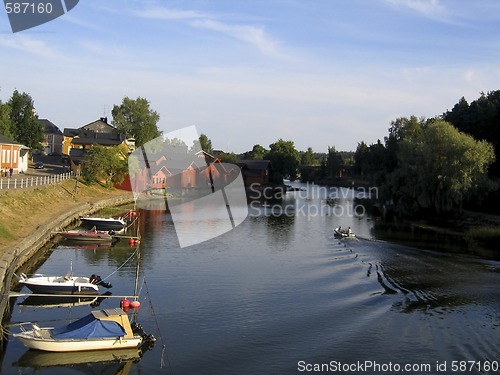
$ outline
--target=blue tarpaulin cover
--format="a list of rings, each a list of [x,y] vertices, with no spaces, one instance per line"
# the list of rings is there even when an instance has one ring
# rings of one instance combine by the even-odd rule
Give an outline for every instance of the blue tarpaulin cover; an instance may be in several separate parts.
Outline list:
[[[102,321],[94,317],[94,314],[90,314],[80,319],[65,326],[52,330],[52,337],[56,339],[84,339],[101,338],[120,337],[125,335],[124,329],[117,323],[113,321]]]

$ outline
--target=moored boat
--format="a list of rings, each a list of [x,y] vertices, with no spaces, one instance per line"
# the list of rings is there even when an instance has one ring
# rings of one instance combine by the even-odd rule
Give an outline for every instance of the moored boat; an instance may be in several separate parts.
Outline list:
[[[126,225],[126,221],[120,218],[110,218],[88,217],[80,217],[80,221],[85,225],[98,228],[102,230],[104,229],[109,230],[119,230],[123,229]]]
[[[23,343],[27,348],[52,352],[73,352],[80,351],[137,348],[146,340],[151,337],[140,333],[133,332],[128,316],[123,310],[116,308],[115,309],[97,310],[78,320],[59,328],[41,328],[35,323],[30,322],[21,324],[21,332],[12,335]],[[26,330],[23,326],[30,323],[32,329]]]
[[[95,227],[100,230],[121,230],[127,226],[137,216],[136,211],[130,210],[122,216],[117,218],[109,217],[110,218],[96,217],[80,217],[80,221],[85,225],[91,227]]]
[[[81,295],[85,295],[98,294],[100,285],[107,288],[111,288],[111,284],[103,281],[98,275],[93,275],[90,277],[73,276],[70,271],[64,276],[52,276],[40,274],[35,274],[29,277],[22,273],[19,278],[19,283],[23,284],[34,293],[39,294]]]
[[[67,239],[75,241],[80,241],[103,242],[110,242],[113,240],[113,236],[109,232],[96,229],[96,225],[90,230],[85,231],[79,230],[71,230],[58,232],[56,233]]]

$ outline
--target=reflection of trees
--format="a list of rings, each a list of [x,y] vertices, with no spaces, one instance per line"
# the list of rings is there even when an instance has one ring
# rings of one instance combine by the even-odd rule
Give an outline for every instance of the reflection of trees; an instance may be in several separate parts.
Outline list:
[[[267,221],[267,225],[266,226],[269,234],[267,237],[268,244],[273,248],[277,248],[283,251],[288,250],[288,244],[291,242],[290,237],[293,236],[293,227],[295,223],[295,216],[293,215],[282,214],[282,215],[272,215],[266,217]]]

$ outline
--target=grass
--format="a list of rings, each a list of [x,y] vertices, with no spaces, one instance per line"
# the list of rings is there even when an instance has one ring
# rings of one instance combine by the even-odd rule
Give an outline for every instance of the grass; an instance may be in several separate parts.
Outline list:
[[[105,188],[99,185],[86,185],[79,183],[79,191],[77,195],[73,196],[75,189],[75,180],[69,180],[50,186],[45,186],[32,189],[0,191],[0,251],[18,242],[35,230],[41,225],[54,220],[68,211],[84,204],[118,196],[128,193],[121,190]]]

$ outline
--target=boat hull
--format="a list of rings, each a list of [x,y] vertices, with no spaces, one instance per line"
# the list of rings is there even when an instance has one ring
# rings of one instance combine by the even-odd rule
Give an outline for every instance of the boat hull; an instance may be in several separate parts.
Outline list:
[[[40,285],[24,283],[29,290],[36,294],[48,294],[71,295],[91,295],[98,294],[98,290],[90,286],[74,286]]]
[[[119,230],[123,229],[126,225],[125,221],[120,219],[106,219],[100,218],[84,217],[79,218],[83,224],[88,226],[95,227],[99,229],[112,230]]]
[[[14,335],[21,343],[30,349],[52,352],[72,352],[81,351],[100,350],[121,349],[138,348],[142,341],[142,337],[124,338],[110,338],[96,339],[74,340],[61,340],[47,339],[35,337],[37,334],[34,329]]]
[[[353,233],[348,233],[340,232],[336,230],[335,231],[334,236],[338,238],[355,238],[355,234]]]
[[[67,277],[35,275],[34,277],[20,279],[19,283],[23,284],[34,293],[39,294],[77,295],[93,295],[98,294],[99,290],[98,286],[90,282],[90,278],[78,277]]]

